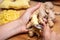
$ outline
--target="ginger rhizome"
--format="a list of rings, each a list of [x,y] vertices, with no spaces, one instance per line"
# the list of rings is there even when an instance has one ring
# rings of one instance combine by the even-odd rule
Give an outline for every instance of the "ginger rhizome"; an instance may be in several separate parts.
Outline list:
[[[49,27],[52,28],[54,25],[55,14],[53,10],[54,5],[50,2],[41,3],[41,5],[39,9],[35,11],[34,13],[32,14],[31,18],[28,24],[27,24],[27,27],[29,31],[29,36],[32,37],[34,34],[37,35],[38,37],[41,36],[41,33],[40,32],[42,32],[42,29],[43,29],[43,24],[45,23],[45,24],[49,24]],[[47,4],[47,3],[49,3]],[[39,32],[39,31],[41,31]],[[50,5],[49,5],[50,4]]]

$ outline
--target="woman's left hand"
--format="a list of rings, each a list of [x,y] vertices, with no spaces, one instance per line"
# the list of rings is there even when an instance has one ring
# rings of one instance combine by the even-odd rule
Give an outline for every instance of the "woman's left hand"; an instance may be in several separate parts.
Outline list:
[[[29,20],[32,13],[40,7],[40,3],[37,4],[37,5],[26,10],[26,12],[20,17],[22,18],[18,18],[20,19],[14,21],[1,26],[0,27],[0,40],[4,40],[10,37],[19,33],[27,32],[29,30],[26,29],[26,25]]]

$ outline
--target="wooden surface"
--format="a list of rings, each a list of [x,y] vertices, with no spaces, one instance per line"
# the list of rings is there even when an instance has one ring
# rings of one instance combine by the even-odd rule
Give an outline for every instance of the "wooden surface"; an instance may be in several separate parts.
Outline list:
[[[54,26],[53,29],[55,32],[60,34],[60,15],[56,15],[56,21]],[[28,36],[27,34],[19,34],[15,36],[7,40],[27,40]],[[60,6],[54,6],[54,10],[60,12]],[[35,37],[31,38],[31,40],[38,40],[36,39],[38,38]],[[34,5],[33,6],[37,3],[36,2],[32,2],[30,3]]]

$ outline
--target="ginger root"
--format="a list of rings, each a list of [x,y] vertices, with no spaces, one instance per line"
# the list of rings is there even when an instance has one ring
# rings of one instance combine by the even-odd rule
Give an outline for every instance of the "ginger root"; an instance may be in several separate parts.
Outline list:
[[[54,23],[49,17],[48,22],[49,25],[51,29],[53,25],[54,27]]]
[[[32,24],[35,25],[39,24],[38,21],[37,14],[34,13],[31,20],[32,20]]]
[[[3,0],[0,4],[0,8],[4,8],[9,9],[9,8],[18,9],[25,8],[29,8],[30,6],[29,5],[29,1],[31,0]]]
[[[27,29],[28,27],[30,37],[34,36],[34,32],[35,34],[36,35],[39,37],[43,34],[39,33],[42,32],[43,26],[43,24],[49,24],[49,26],[51,29],[54,25],[55,14],[53,10],[53,4],[50,2],[44,2],[46,3],[41,3],[41,4],[40,8],[33,13],[31,17],[30,21],[27,26]],[[48,4],[47,5],[47,3],[48,3]],[[50,5],[49,6],[49,4],[50,4]]]
[[[39,17],[42,18],[43,18],[47,15],[45,11],[45,4],[41,3],[43,5],[40,6],[39,13]]]
[[[29,31],[29,35],[31,38],[34,34],[35,33],[39,38],[40,34],[39,31],[41,28],[41,26],[38,21],[38,15],[39,11],[38,10],[40,9],[37,10],[33,13],[31,17],[31,21],[27,24],[27,27]]]
[[[46,2],[44,3],[46,7],[46,9],[53,9],[54,6],[52,2]]]

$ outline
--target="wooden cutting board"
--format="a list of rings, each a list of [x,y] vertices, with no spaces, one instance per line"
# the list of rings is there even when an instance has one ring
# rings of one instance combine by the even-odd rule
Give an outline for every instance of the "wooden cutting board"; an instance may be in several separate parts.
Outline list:
[[[60,15],[56,15],[56,21],[54,26],[53,29],[55,32],[60,34]],[[28,36],[27,34],[17,34],[19,35],[14,35],[16,36],[12,37],[9,39],[7,40],[27,40]],[[54,6],[54,10],[60,12],[60,6]],[[33,6],[38,2],[30,2],[30,5]],[[38,38],[35,37],[31,38],[31,40],[38,40],[36,39]]]

